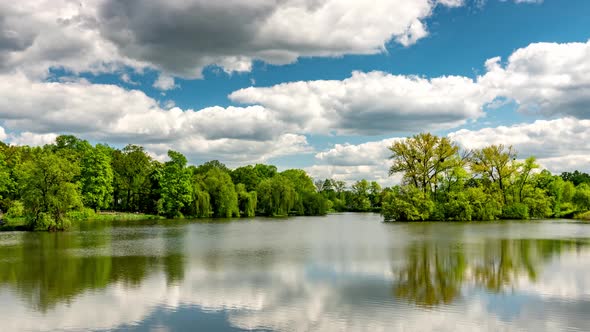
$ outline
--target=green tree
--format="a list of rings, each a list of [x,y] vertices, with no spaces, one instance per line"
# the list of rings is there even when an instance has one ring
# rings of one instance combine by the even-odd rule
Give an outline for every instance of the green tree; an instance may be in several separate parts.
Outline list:
[[[256,212],[257,198],[257,192],[253,191],[248,192],[244,184],[240,183],[241,184],[236,185],[236,191],[238,195],[238,203],[240,214],[247,217],[254,217]]]
[[[497,185],[502,195],[504,205],[508,204],[507,197],[507,188],[510,184],[508,183],[513,174],[516,172],[517,168],[514,162],[516,155],[511,146],[507,147],[501,145],[493,145],[474,151],[470,161],[470,168],[475,174],[479,175]]]
[[[425,193],[420,189],[410,185],[402,187],[397,186],[385,196],[383,200],[381,213],[386,221],[422,221],[429,220],[430,216],[434,209],[434,204],[426,192]]]
[[[170,150],[168,153],[169,161],[164,164],[162,175],[160,182],[161,188],[161,201],[159,204],[161,207],[160,212],[169,217],[182,217],[181,210],[191,202],[192,197],[191,192],[190,173],[186,167],[187,161],[185,156],[178,152]]]
[[[297,198],[297,194],[291,181],[283,175],[279,175],[266,179],[260,182],[256,191],[258,198],[257,210],[259,214],[267,216],[287,216],[294,206]]]
[[[81,196],[75,178],[80,174],[79,166],[61,158],[47,149],[41,149],[36,151],[32,160],[24,163],[18,169],[19,186],[21,190],[22,200],[26,213],[29,227],[34,230],[64,230],[70,225],[66,217],[67,212],[78,209],[82,206]]]
[[[352,189],[350,202],[349,209],[353,211],[357,211],[364,212],[371,210],[371,201],[369,195],[370,185],[368,181],[363,179],[354,183],[351,188]]]
[[[148,156],[143,147],[135,145],[127,145],[122,151],[114,150],[112,158],[112,167],[114,174],[113,189],[113,202],[114,206],[117,210],[130,211],[144,211],[148,210],[147,205],[144,201],[152,192],[152,178],[154,174],[152,159]]]
[[[454,158],[458,151],[458,147],[445,137],[442,138],[428,133],[422,133],[406,139],[395,142],[389,149],[392,153],[391,157],[393,164],[389,170],[390,175],[401,172],[404,172],[404,181],[423,191],[423,193],[435,192],[437,188],[438,175],[454,167],[456,162]]]
[[[111,162],[111,151],[107,146],[101,145],[97,145],[96,147],[85,150],[82,156],[81,165],[80,183],[83,202],[85,206],[93,208],[95,210],[108,208],[112,200],[113,186],[114,177]]]
[[[225,172],[222,168],[212,167],[204,175],[203,180],[204,186],[208,193],[209,193],[214,216],[228,218],[235,216],[237,217],[241,214],[238,206],[238,196],[235,190],[235,187],[228,172]]]
[[[246,166],[237,168],[230,173],[233,183],[238,184],[243,184],[245,187],[245,191],[254,191],[256,187],[261,180],[261,179],[258,173],[252,165],[248,165]]]
[[[583,184],[578,185],[572,199],[573,202],[579,211],[586,211],[590,210],[590,185],[586,183],[581,183]]]

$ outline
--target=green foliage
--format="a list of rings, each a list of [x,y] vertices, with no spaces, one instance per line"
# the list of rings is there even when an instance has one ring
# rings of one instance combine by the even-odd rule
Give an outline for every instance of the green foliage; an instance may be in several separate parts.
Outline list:
[[[202,218],[206,217],[210,217],[213,213],[211,205],[211,199],[209,194],[203,187],[200,181],[193,179],[192,185],[191,196],[191,200],[187,208],[187,215],[194,217]]]
[[[440,174],[455,167],[456,163],[456,159],[454,158],[458,151],[458,146],[452,143],[449,138],[435,136],[429,133],[422,133],[401,141],[395,142],[390,148],[392,155],[393,164],[390,169],[390,174],[403,173],[405,182],[419,188],[425,193],[435,190]]]
[[[388,193],[383,200],[383,205],[381,213],[386,221],[424,221],[429,219],[434,209],[435,205],[430,198],[427,193],[425,193],[419,188],[412,186],[405,186],[403,187],[395,187],[392,192]]]
[[[576,171],[569,173],[571,172],[565,172],[561,174],[561,178],[562,177],[564,181],[572,182],[574,186],[577,186],[583,183],[590,184],[590,175],[576,170]]]
[[[7,217],[12,218],[19,218],[24,216],[25,214],[25,209],[24,204],[20,201],[16,200],[11,203],[10,207],[7,212]]]
[[[590,211],[582,213],[580,213],[576,214],[574,217],[575,219],[586,220],[590,220]]]
[[[113,208],[120,211],[146,211],[152,191],[152,179],[159,179],[158,169],[147,154],[142,147],[134,145],[127,145],[122,151],[116,150],[112,152],[112,165],[114,178],[113,183]]]
[[[68,212],[67,214],[67,218],[71,220],[77,221],[90,220],[95,219],[97,215],[95,211],[91,208],[84,207],[80,209]]]
[[[503,204],[507,204],[507,188],[509,185],[508,181],[516,171],[518,167],[514,162],[516,155],[511,146],[506,148],[504,145],[493,145],[474,151],[470,160],[470,168],[475,174],[480,176],[484,179],[490,181],[497,186],[503,198]]]
[[[530,217],[535,218],[544,218],[552,216],[554,214],[552,206],[552,200],[543,189],[531,187],[522,202],[527,206]]]
[[[352,185],[352,194],[349,207],[348,206],[349,210],[353,211],[362,212],[366,212],[371,210],[371,201],[369,195],[370,185],[368,181],[363,179],[363,180],[358,181]]]
[[[486,193],[482,187],[472,187],[467,189],[467,195],[470,205],[472,209],[472,220],[487,221],[496,220],[501,216],[502,212],[502,206],[499,199],[488,193]]]
[[[505,219],[528,219],[530,218],[529,209],[527,205],[522,203],[514,203],[512,204],[504,207],[502,217]]]
[[[281,174],[260,182],[256,190],[258,198],[257,210],[260,215],[271,216],[287,216],[295,205],[297,198],[297,194],[291,182],[288,178]]]
[[[82,155],[81,164],[81,170],[80,181],[82,197],[84,205],[92,208],[96,210],[108,208],[112,199],[114,174],[111,165],[111,150],[107,147],[100,144],[95,147],[86,149]]]
[[[168,154],[170,161],[166,162],[163,169],[160,184],[161,188],[160,213],[170,217],[183,217],[181,210],[188,205],[192,198],[191,192],[190,173],[186,167],[187,161],[185,157],[180,153],[170,150]]]
[[[308,215],[323,215],[330,211],[381,212],[386,220],[408,221],[429,220],[454,221],[494,220],[500,218],[519,218],[572,217],[590,210],[590,182],[586,173],[574,172],[555,176],[546,170],[540,171],[533,156],[520,163],[511,147],[495,145],[461,153],[449,139],[427,134],[422,134],[397,142],[391,147],[393,163],[391,173],[403,172],[402,186],[383,188],[376,182],[357,180],[348,190],[346,182],[334,179],[312,180],[304,170],[292,169],[278,173],[276,166],[260,164],[245,166],[231,170],[216,159],[199,166],[187,166],[187,158],[179,152],[169,151],[169,161],[162,163],[152,159],[141,146],[129,145],[120,150],[103,145],[93,146],[88,142],[69,135],[58,136],[56,143],[37,148],[0,144],[0,208],[7,211],[6,217],[15,222],[26,222],[31,230],[57,230],[67,228],[70,220],[117,219],[119,215],[127,215],[139,220],[155,213],[169,217],[234,217]],[[111,213],[96,213],[102,209],[113,209]]]
[[[586,183],[582,183],[576,187],[575,193],[572,198],[572,202],[574,203],[578,210],[582,211],[586,211],[590,210],[590,185]]]
[[[471,221],[474,212],[474,208],[469,199],[469,194],[462,191],[458,192],[452,192],[449,194],[448,201],[442,204],[444,212],[444,221]]]
[[[34,230],[61,230],[67,228],[69,223],[65,218],[66,213],[82,206],[82,201],[75,178],[79,175],[79,167],[47,150],[37,150],[33,157],[33,159],[21,165],[18,169],[19,186],[22,191],[22,201],[24,205],[29,227]]]
[[[247,217],[254,217],[256,212],[257,198],[257,193],[254,191],[247,192],[244,184],[241,183],[236,186],[236,191],[238,194],[238,203],[240,215]]]
[[[204,186],[210,196],[210,202],[214,217],[220,217],[229,218],[233,216],[239,216],[238,197],[233,183],[229,174],[220,168],[212,167],[204,174],[203,180]]]

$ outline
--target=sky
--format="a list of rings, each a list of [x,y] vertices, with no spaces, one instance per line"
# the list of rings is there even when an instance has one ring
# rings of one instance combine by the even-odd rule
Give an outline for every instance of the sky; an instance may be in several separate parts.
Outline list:
[[[273,163],[281,169],[303,168],[314,178],[333,178],[350,182],[364,178],[388,185],[398,180],[388,176],[390,145],[395,141],[424,131],[449,137],[465,150],[492,144],[512,145],[523,159],[534,154],[542,166],[556,173],[575,170],[590,171],[590,1],[584,0],[229,0],[219,1],[197,0],[24,0],[0,3],[0,140],[15,145],[40,145],[51,143],[58,134],[72,134],[89,141],[120,147],[130,144],[142,145],[156,159],[165,160],[168,149],[182,152],[193,165],[216,159],[232,167],[257,163]]]

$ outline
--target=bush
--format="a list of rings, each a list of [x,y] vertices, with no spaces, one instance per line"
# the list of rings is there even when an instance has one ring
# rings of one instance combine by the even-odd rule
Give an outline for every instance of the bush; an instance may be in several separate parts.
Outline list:
[[[40,213],[35,216],[29,216],[27,219],[27,223],[30,229],[34,231],[58,231],[67,230],[71,225],[70,219],[65,218],[61,218],[57,220],[47,213]]]
[[[381,213],[386,221],[422,221],[429,220],[434,209],[434,204],[428,195],[416,187],[410,186],[394,188],[392,192],[387,194],[384,198]]]
[[[499,202],[499,198],[493,196],[485,192],[482,188],[478,187],[467,188],[467,195],[472,211],[471,216],[472,220],[483,221],[497,220],[502,214],[501,206]]]
[[[96,217],[96,214],[93,209],[84,207],[78,210],[67,212],[67,217],[72,220],[80,221],[83,220],[87,220],[92,219]]]
[[[504,207],[502,217],[505,219],[530,219],[528,206],[522,203],[515,203]]]
[[[7,212],[7,217],[12,218],[16,218],[23,217],[24,215],[24,206],[22,202],[17,200],[12,202]]]
[[[472,217],[473,209],[468,199],[467,195],[462,192],[455,193],[451,192],[449,195],[449,200],[444,205],[444,220],[453,221],[471,221]]]

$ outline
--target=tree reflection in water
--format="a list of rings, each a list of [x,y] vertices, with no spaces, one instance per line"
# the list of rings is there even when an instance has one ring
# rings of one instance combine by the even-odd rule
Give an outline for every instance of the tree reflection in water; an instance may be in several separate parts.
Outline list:
[[[394,296],[414,304],[427,307],[450,303],[460,297],[462,285],[471,283],[488,291],[498,293],[515,286],[516,282],[523,276],[534,282],[539,274],[539,269],[547,260],[563,252],[581,248],[586,243],[574,240],[522,239],[510,240],[506,239],[498,240],[486,239],[483,244],[466,247],[456,244],[414,243],[407,248],[405,256],[405,263],[403,267],[394,271],[395,279],[393,290]]]
[[[71,233],[22,233],[24,245],[12,246],[0,246],[0,257],[12,257],[0,262],[0,285],[8,285],[16,289],[21,298],[31,305],[35,310],[46,312],[59,303],[69,302],[84,291],[102,289],[115,282],[119,282],[128,287],[139,287],[144,279],[151,273],[162,269],[170,283],[182,280],[184,273],[184,258],[178,251],[171,248],[182,245],[178,236],[168,236],[165,242],[166,250],[163,256],[130,255],[126,256],[113,255],[110,236],[83,236]]]

